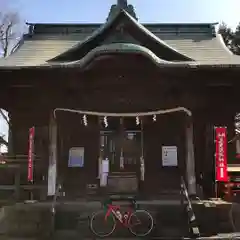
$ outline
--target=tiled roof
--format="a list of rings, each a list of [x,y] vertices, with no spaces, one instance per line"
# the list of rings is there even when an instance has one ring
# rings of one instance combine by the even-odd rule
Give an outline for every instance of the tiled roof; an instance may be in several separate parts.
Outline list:
[[[209,36],[198,34],[193,34],[187,33],[189,34],[180,34],[176,35],[172,34],[157,34],[157,36],[175,49],[181,53],[186,55],[193,59],[199,63],[204,64],[218,64],[216,63],[223,64],[240,64],[240,57],[233,54],[225,45],[222,39],[221,35],[217,34],[214,36]]]
[[[24,42],[13,54],[8,57],[4,59],[0,59],[0,66],[35,66],[39,65],[46,64],[46,61],[64,52],[79,42],[79,40],[72,40],[70,35],[68,39],[62,39],[57,35],[55,36],[42,36],[41,39],[37,39],[33,38],[27,39]]]
[[[210,65],[232,65],[230,64],[240,65],[240,57],[232,54],[224,44],[221,36],[202,32],[191,31],[191,27],[189,30],[184,32],[169,31],[169,32],[159,30],[155,35],[159,38],[159,43],[163,42],[171,48],[195,61],[197,66],[199,64]],[[79,42],[83,41],[93,34],[89,33],[70,33],[66,34],[56,33],[43,33],[41,34],[36,34],[30,37],[25,38],[24,43],[11,55],[5,59],[0,59],[0,68],[10,67],[21,67],[46,65],[50,65],[48,61],[74,47],[79,45]],[[150,37],[154,37],[151,33],[128,14],[129,13],[124,13],[127,17],[137,25],[141,30],[146,32]],[[105,24],[93,35],[96,35],[104,28]],[[169,28],[171,28],[171,24],[169,24]],[[190,25],[194,27],[194,24]]]
[[[117,35],[124,39],[127,34],[131,36],[136,40],[142,45],[148,48],[155,53],[157,57],[162,58],[169,61],[191,61],[194,60],[185,55],[180,53],[176,50],[163,41],[141,24],[127,12],[123,10],[119,10],[118,14],[117,14],[109,20],[86,39],[64,53],[51,60],[56,62],[64,62],[75,61],[85,56],[88,52],[92,51],[96,47],[103,43],[111,34],[116,35],[117,30]],[[127,42],[132,41],[128,39]],[[122,40],[117,40],[118,42]]]

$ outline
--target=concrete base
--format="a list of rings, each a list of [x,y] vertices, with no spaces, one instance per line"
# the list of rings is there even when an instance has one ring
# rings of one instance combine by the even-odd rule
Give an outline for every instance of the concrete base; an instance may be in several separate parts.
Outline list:
[[[0,238],[4,240],[3,236],[8,237],[37,237],[41,239],[46,239],[51,236],[52,224],[51,202],[31,203],[26,204],[22,203],[6,207],[2,209],[0,220]],[[74,239],[81,236],[81,239],[92,237],[89,227],[89,219],[92,213],[100,209],[102,205],[100,201],[83,201],[67,202],[63,201],[57,204],[55,222],[55,226],[54,239]],[[235,216],[240,209],[239,205],[236,203],[232,209],[232,204],[218,200],[216,201],[194,201],[193,206],[202,237],[211,237],[216,236],[219,232],[225,235],[230,234],[234,231],[240,231],[240,221],[236,220]],[[187,218],[183,208],[178,200],[162,199],[164,200],[138,201],[139,207],[147,210],[153,215],[155,222],[155,228],[151,235],[151,238],[176,238],[189,237]],[[127,238],[132,237],[128,230],[120,228],[113,234],[112,238]],[[235,228],[233,228],[230,212],[235,220]],[[119,203],[124,205],[124,202]]]

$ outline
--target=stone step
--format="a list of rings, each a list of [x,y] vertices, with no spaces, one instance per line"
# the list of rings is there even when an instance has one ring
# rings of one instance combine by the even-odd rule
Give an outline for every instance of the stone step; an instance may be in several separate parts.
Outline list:
[[[186,214],[184,214],[183,209],[179,209],[179,207],[171,208],[171,214],[168,208],[162,208],[158,210],[154,209],[147,210],[152,214],[155,223],[155,227],[152,233],[152,236],[169,236],[169,234],[172,236],[179,236],[177,237],[187,236],[189,231],[188,227],[187,218]],[[63,212],[57,212],[56,217],[56,223],[55,228],[57,232],[66,231],[74,231],[76,228],[82,234],[86,237],[91,235],[91,232],[89,228],[90,215],[86,213],[81,215],[77,212],[68,212],[61,211]],[[131,235],[127,229],[119,228],[113,236],[130,237]]]
[[[84,232],[80,229],[78,230],[60,230],[56,231],[54,235],[54,239],[58,240],[59,239],[69,239],[67,240],[78,238],[87,238],[96,239],[96,236],[89,231],[89,233]],[[171,227],[167,228],[165,226],[164,230],[161,231],[161,235],[156,233],[153,229],[153,231],[148,237],[152,238],[151,239],[159,237],[170,238],[182,239],[183,237],[187,237],[187,235],[184,235],[182,231],[178,229],[172,228]],[[135,239],[139,239],[140,238],[136,238],[127,230],[129,229],[116,229],[116,231],[109,237],[112,238],[117,239],[122,238],[127,239],[131,238]]]
[[[16,205],[11,207],[7,207],[5,213],[5,220],[0,225],[0,233],[14,237],[28,237],[41,236],[50,233],[52,220],[50,210],[52,206],[45,203],[38,204],[26,205]],[[182,206],[178,205],[160,205],[156,203],[151,202],[147,204],[140,204],[140,208],[148,210],[154,217],[156,227],[152,233],[152,237],[165,236],[167,239],[171,234],[171,237],[178,236],[179,237],[188,236],[188,226],[187,219]],[[86,237],[90,237],[91,233],[89,229],[89,219],[93,212],[99,210],[101,205],[94,203],[88,202],[74,205],[67,203],[58,206],[56,217],[55,227],[56,233],[71,232],[72,234],[80,232]],[[206,236],[215,235],[219,232],[231,233],[232,229],[228,219],[228,214],[225,219],[222,215],[219,220],[219,214],[215,214],[219,211],[219,207],[207,208],[200,204],[194,205],[198,224],[200,227],[201,236]],[[120,229],[113,237],[121,236],[124,237],[132,237],[126,229]],[[225,211],[226,215],[229,211]]]
[[[233,233],[231,234],[221,234],[207,237],[203,237],[197,238],[198,239],[186,237],[180,238],[183,240],[198,240],[196,239],[202,240],[217,240],[236,239],[240,239],[240,234]],[[24,238],[8,237],[4,237],[0,236],[1,238],[1,240],[51,240],[66,240],[66,238],[61,236],[57,236],[57,238],[44,239],[34,238],[28,238],[22,237]],[[161,240],[179,240],[179,237],[155,237],[150,239]],[[140,238],[132,238],[134,237],[124,238],[119,237],[117,238],[110,237],[108,238],[104,238],[107,240],[135,240]],[[93,240],[93,238],[79,238],[79,236],[75,236],[73,237],[69,237],[68,240],[80,240],[78,239],[85,240]],[[94,238],[94,240],[101,240],[101,238]]]

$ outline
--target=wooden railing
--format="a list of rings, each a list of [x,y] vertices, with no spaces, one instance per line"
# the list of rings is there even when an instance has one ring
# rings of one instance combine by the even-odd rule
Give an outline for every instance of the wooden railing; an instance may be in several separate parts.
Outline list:
[[[34,156],[33,168],[34,173],[33,174],[34,179],[33,183],[28,183],[27,179],[28,163],[28,157],[25,155],[18,155],[14,156],[0,156],[0,201],[8,200],[10,199],[15,201],[22,200],[26,200],[32,197],[37,199],[37,200],[46,198],[47,185],[46,181],[47,175],[47,168],[46,163],[49,161],[43,161],[46,160],[38,156]]]
[[[186,210],[188,218],[188,221],[190,233],[194,238],[196,237],[200,237],[200,233],[198,225],[196,220],[196,216],[194,212],[190,198],[188,192],[185,182],[183,177],[181,177],[181,193],[183,198],[183,202],[185,199],[186,203]]]

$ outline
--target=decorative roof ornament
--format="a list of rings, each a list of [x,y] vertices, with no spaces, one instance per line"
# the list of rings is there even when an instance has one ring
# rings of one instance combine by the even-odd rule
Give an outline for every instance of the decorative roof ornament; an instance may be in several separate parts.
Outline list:
[[[110,9],[109,15],[108,16],[107,21],[111,19],[119,12],[119,10],[123,9],[124,10],[127,12],[133,17],[137,20],[138,20],[136,16],[135,10],[133,5],[129,4],[128,4],[127,0],[117,0],[117,4],[113,4]]]
[[[119,8],[126,9],[128,5],[127,0],[118,0],[117,3],[117,5]]]

